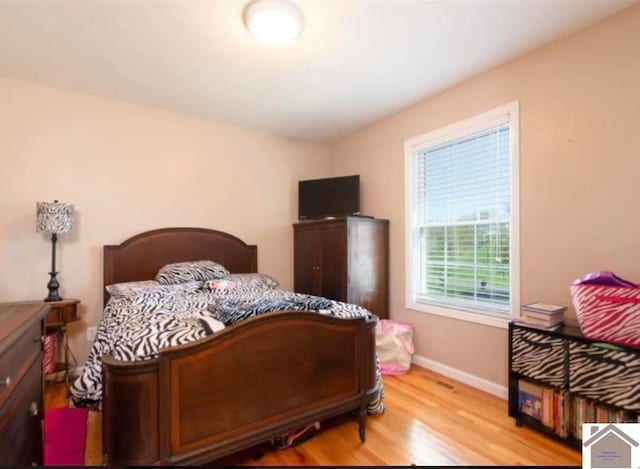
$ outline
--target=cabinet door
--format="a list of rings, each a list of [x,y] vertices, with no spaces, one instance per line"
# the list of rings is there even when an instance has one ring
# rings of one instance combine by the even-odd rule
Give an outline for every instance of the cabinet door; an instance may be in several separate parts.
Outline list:
[[[319,294],[319,270],[318,247],[317,233],[315,229],[311,227],[296,227],[294,231],[294,290],[299,293],[314,294]]]
[[[341,301],[347,301],[347,235],[345,223],[322,226],[319,231],[320,235],[320,266],[321,288],[320,295],[331,299]]]
[[[348,302],[361,306],[375,314],[381,319],[388,318],[388,224],[364,218],[348,220],[348,283],[347,287],[348,293]]]

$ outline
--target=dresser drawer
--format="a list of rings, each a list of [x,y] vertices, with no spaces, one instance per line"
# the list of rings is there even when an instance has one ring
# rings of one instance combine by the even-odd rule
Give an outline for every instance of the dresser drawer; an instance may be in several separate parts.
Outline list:
[[[511,367],[512,371],[526,377],[532,378],[553,386],[565,386],[568,379],[566,374],[568,354],[566,349],[567,343],[563,338],[514,326],[511,337],[512,343],[512,357]]]
[[[38,366],[42,366],[41,354],[42,348],[42,323],[38,321],[28,328],[15,342],[0,355],[0,405],[1,407],[15,389],[21,378],[37,357],[41,357],[38,361]]]
[[[573,342],[570,344],[569,381],[570,391],[578,393],[582,396],[634,411],[640,411],[640,355],[631,352],[611,350],[584,343]]]
[[[42,373],[40,360],[37,360],[17,386],[16,390],[0,409],[0,466],[29,466],[33,463],[42,464],[42,384]]]

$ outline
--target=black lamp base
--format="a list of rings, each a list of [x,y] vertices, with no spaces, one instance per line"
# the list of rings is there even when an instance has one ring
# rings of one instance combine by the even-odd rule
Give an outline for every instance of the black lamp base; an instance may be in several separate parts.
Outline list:
[[[49,272],[50,277],[51,277],[47,285],[49,292],[48,296],[43,300],[46,302],[61,301],[62,299],[59,294],[59,283],[56,277],[59,272]]]

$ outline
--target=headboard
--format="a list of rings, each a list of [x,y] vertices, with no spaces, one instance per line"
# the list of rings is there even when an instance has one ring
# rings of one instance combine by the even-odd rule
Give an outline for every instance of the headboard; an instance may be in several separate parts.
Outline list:
[[[115,283],[153,279],[160,268],[166,264],[184,261],[211,260],[222,264],[232,273],[244,273],[257,272],[257,245],[248,245],[235,236],[219,231],[201,228],[164,228],[141,233],[130,238],[118,245],[105,245],[103,249],[104,270],[103,287]],[[103,289],[105,306],[109,297],[108,293]]]

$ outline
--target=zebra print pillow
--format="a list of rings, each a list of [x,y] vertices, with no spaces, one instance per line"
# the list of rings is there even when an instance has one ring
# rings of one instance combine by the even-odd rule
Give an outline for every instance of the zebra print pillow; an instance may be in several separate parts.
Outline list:
[[[270,289],[279,287],[279,282],[272,277],[266,274],[256,273],[242,273],[240,274],[230,274],[222,279],[209,280],[204,283],[204,288],[211,290],[223,290],[240,289],[244,288],[249,289],[259,289],[266,288]]]
[[[168,264],[162,267],[157,274],[155,280],[164,285],[172,285],[195,281],[203,282],[209,280],[224,278],[229,274],[228,270],[222,265],[212,261],[206,260],[200,260],[202,261],[183,262]]]
[[[119,283],[106,286],[105,288],[111,297],[126,297],[138,295],[169,295],[175,293],[191,292],[201,288],[202,282],[197,281],[171,285],[163,285],[154,280],[148,280],[144,281]]]

